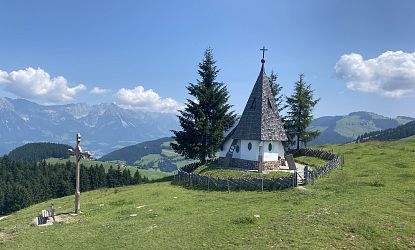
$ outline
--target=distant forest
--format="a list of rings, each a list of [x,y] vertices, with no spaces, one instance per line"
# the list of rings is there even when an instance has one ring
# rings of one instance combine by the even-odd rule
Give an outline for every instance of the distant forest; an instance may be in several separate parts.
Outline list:
[[[415,121],[411,121],[403,125],[397,126],[399,127],[394,128],[366,133],[358,137],[357,137],[356,141],[357,143],[364,142],[372,140],[386,141],[387,140],[396,140],[408,137],[414,135],[415,135]]]
[[[54,158],[68,158],[68,149],[74,149],[68,145],[52,143],[44,142],[41,143],[29,143],[19,147],[11,151],[8,155],[10,159],[28,161],[38,162],[38,161],[53,157]]]
[[[74,194],[75,190],[75,163],[69,161],[65,164],[48,164],[44,161],[36,162],[15,160],[7,156],[0,157],[0,214],[7,214],[37,203],[50,199]],[[140,175],[138,171],[132,176],[128,169],[113,169],[111,166],[107,173],[102,165],[96,165],[89,168],[81,165],[81,191],[86,191],[106,187],[112,188],[120,186],[138,184],[148,182],[147,178]]]

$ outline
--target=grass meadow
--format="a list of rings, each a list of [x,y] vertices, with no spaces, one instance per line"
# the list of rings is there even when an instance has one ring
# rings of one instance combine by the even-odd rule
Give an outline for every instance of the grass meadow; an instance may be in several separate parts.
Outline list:
[[[415,249],[415,140],[391,142],[373,142],[361,144],[332,145],[318,147],[344,154],[345,164],[342,168],[334,170],[311,185],[281,191],[267,192],[211,192],[196,190],[189,190],[166,182],[154,183],[111,189],[102,189],[81,194],[81,215],[68,218],[68,223],[54,225],[46,227],[31,226],[32,219],[50,204],[54,203],[58,213],[71,211],[73,206],[73,196],[56,199],[29,207],[15,213],[0,221],[0,249],[102,249],[209,249],[213,248],[234,249],[341,249]]]

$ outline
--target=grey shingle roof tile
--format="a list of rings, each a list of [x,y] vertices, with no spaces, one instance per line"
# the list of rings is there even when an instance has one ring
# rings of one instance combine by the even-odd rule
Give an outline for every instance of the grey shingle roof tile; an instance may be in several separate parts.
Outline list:
[[[239,122],[232,136],[234,139],[249,140],[269,140],[286,141],[288,140],[281,120],[278,114],[277,107],[275,100],[272,94],[268,78],[265,73],[264,64],[262,64],[261,70],[249,98]]]

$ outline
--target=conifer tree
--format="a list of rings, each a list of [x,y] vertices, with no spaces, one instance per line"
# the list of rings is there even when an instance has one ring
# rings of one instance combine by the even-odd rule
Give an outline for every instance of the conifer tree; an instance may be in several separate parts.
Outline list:
[[[313,94],[314,90],[311,89],[311,85],[304,82],[304,74],[300,74],[300,79],[295,84],[295,88],[294,93],[290,96],[286,98],[289,109],[287,113],[287,117],[285,122],[286,130],[288,136],[290,141],[296,140],[296,149],[298,150],[301,144],[305,145],[320,134],[319,130],[311,131],[307,130],[307,128],[311,123],[313,119],[312,111],[314,107],[321,99],[314,99]]]
[[[281,94],[282,88],[282,86],[277,82],[278,76],[278,75],[273,72],[275,71],[271,71],[271,73],[269,77],[268,77],[271,89],[272,95],[274,96],[278,109],[278,113],[282,119],[281,113],[288,105],[284,103],[284,99],[282,93]]]
[[[201,78],[196,84],[190,83],[187,87],[188,93],[195,98],[192,100],[188,99],[185,109],[180,111],[180,115],[178,116],[182,131],[173,131],[176,143],[171,144],[174,151],[186,157],[194,159],[198,159],[204,164],[208,157],[213,159],[223,138],[224,131],[232,127],[236,118],[236,114],[232,111],[230,111],[231,105],[228,104],[229,94],[227,89],[224,83],[217,82],[216,78],[219,71],[215,65],[212,53],[212,49],[209,48],[205,51],[203,63],[199,63],[199,68],[198,73]]]

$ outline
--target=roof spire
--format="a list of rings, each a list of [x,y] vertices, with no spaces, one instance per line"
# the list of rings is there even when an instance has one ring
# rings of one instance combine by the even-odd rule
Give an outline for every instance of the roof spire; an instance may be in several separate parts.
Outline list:
[[[264,48],[259,49],[262,51],[262,56],[261,63],[264,64],[265,62],[264,55],[265,57],[265,51],[269,50],[265,48],[265,46],[262,47]]]

